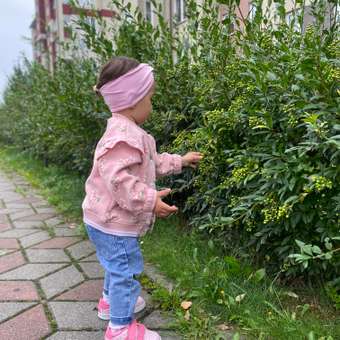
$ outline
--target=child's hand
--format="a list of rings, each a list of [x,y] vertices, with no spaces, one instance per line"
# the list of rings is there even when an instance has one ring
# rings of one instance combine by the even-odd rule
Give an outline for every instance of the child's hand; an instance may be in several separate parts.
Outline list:
[[[188,152],[186,155],[182,156],[182,165],[183,167],[187,167],[189,166],[195,169],[197,166],[199,162],[203,157],[203,156],[204,155],[199,152]]]
[[[171,189],[165,189],[157,192],[157,197],[156,204],[154,210],[155,213],[157,217],[166,217],[173,213],[177,212],[178,210],[179,209],[175,206],[170,206],[162,201],[161,198],[167,196],[171,191]]]

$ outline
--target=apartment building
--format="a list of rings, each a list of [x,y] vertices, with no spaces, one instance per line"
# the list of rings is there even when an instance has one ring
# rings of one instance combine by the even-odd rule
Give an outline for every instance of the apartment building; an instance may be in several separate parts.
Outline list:
[[[73,20],[79,13],[79,9],[74,8],[70,5],[70,1],[64,0],[35,0],[35,18],[30,26],[32,34],[32,38],[33,58],[48,69],[52,71],[56,61],[57,55],[64,55],[67,53],[61,45],[69,40],[73,25]],[[105,0],[96,0],[92,1],[86,0],[77,0],[82,7],[88,8],[85,13],[90,22],[95,15],[99,15],[111,22],[116,13],[109,5],[111,1]],[[85,47],[80,38],[75,41],[78,49],[85,51]]]
[[[67,53],[63,50],[62,43],[70,41],[70,33],[73,28],[73,22],[79,12],[79,8],[73,8],[68,0],[35,0],[36,12],[36,16],[31,26],[32,32],[33,55],[35,59],[46,67],[52,70],[57,56]],[[184,32],[186,24],[186,0],[156,0],[156,3],[161,3],[163,12],[162,15],[169,24],[172,30],[177,30]],[[95,25],[94,14],[102,16],[107,21],[108,25],[119,25],[114,19],[119,10],[113,5],[111,0],[78,0],[79,6],[86,9],[86,14],[90,23]],[[155,26],[158,24],[157,17],[154,13],[152,1],[148,0],[125,0],[125,3],[130,2],[133,10],[137,8],[141,11],[145,18]],[[236,17],[252,19],[255,15],[257,9],[251,0],[240,0],[235,12]],[[339,5],[330,4],[327,0],[325,0],[328,14],[326,20],[326,25],[330,25],[335,20],[339,20]],[[295,14],[297,14],[302,10],[301,6],[296,6],[296,0],[286,0],[285,2],[287,23],[291,21]],[[310,7],[311,0],[305,0],[303,29],[308,25],[314,22]],[[272,1],[269,7],[269,0],[263,0],[263,10],[267,12],[274,23],[277,8],[277,4]],[[218,16],[219,20],[223,20],[228,13],[228,7],[224,5],[218,4]],[[73,42],[80,51],[84,50],[84,54],[86,49],[80,36]],[[197,0],[197,4],[201,4],[204,0]]]

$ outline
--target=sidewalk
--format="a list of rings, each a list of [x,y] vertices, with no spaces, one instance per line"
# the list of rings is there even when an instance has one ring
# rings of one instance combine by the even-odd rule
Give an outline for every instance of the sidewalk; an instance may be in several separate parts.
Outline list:
[[[0,170],[0,339],[32,340],[39,339],[62,340],[103,340],[107,322],[98,319],[95,308],[98,300],[101,295],[103,272],[97,260],[93,246],[87,241],[78,236],[76,230],[63,222],[63,217],[22,178],[16,174],[7,174]],[[149,294],[143,290],[143,295],[147,302],[147,308],[136,317],[148,327],[158,330],[164,340],[180,340],[169,328],[170,318],[152,306]]]

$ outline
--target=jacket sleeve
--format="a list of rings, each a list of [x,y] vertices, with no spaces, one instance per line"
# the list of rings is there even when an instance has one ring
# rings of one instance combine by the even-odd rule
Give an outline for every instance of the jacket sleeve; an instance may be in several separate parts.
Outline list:
[[[157,152],[156,157],[156,176],[157,178],[172,174],[178,174],[182,172],[182,158],[180,155],[174,154],[165,153],[159,154]]]
[[[157,191],[144,183],[137,177],[132,174],[130,168],[132,166],[142,163],[142,158],[141,151],[125,142],[125,140],[114,144],[111,149],[110,147],[98,160],[98,165],[99,173],[106,185],[114,194],[117,204],[123,209],[130,211],[134,214],[139,214],[143,212],[152,212],[155,206],[157,195],[156,197]]]

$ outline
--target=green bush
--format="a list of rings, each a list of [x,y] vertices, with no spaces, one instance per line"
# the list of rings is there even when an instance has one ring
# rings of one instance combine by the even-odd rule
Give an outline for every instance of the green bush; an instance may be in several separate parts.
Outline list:
[[[182,33],[171,31],[161,15],[161,8],[158,4],[156,12],[160,25],[154,28],[146,21],[137,9],[133,14],[129,5],[122,5],[120,1],[113,1],[120,11],[119,24],[109,28],[101,18],[97,18],[97,28],[88,24],[82,14],[77,28],[82,31],[88,48],[96,55],[96,60],[60,60],[53,77],[39,65],[26,63],[24,67],[16,69],[5,94],[5,105],[1,108],[0,119],[5,124],[0,129],[1,139],[28,149],[49,161],[61,164],[85,174],[90,170],[94,147],[105,126],[105,120],[109,115],[101,100],[95,97],[91,91],[98,71],[98,64],[113,54],[130,56],[154,65],[157,85],[152,118],[145,125],[146,129],[155,136],[161,151],[184,153],[190,150],[202,151],[205,156],[196,172],[185,170],[182,176],[174,176],[164,179],[162,184],[175,188],[173,199],[182,209],[193,226],[205,232],[226,248],[237,247],[243,255],[265,264],[266,268],[274,272],[281,271],[290,278],[300,275],[331,281],[340,275],[340,259],[338,250],[333,252],[331,258],[321,260],[312,253],[307,265],[291,256],[300,250],[296,240],[322,249],[326,239],[333,239],[333,249],[338,249],[340,199],[339,188],[340,129],[339,112],[339,25],[334,18],[328,27],[325,22],[326,12],[336,1],[312,1],[311,9],[315,20],[314,25],[304,29],[302,13],[287,24],[284,0],[277,0],[275,22],[268,19],[268,12],[261,10],[261,1],[257,1],[258,9],[253,21],[234,17],[239,3],[235,0],[219,1],[230,6],[229,15],[220,23],[212,0],[206,0],[201,7],[194,0],[187,3],[187,29]],[[113,42],[101,32],[111,29],[114,34]]]

